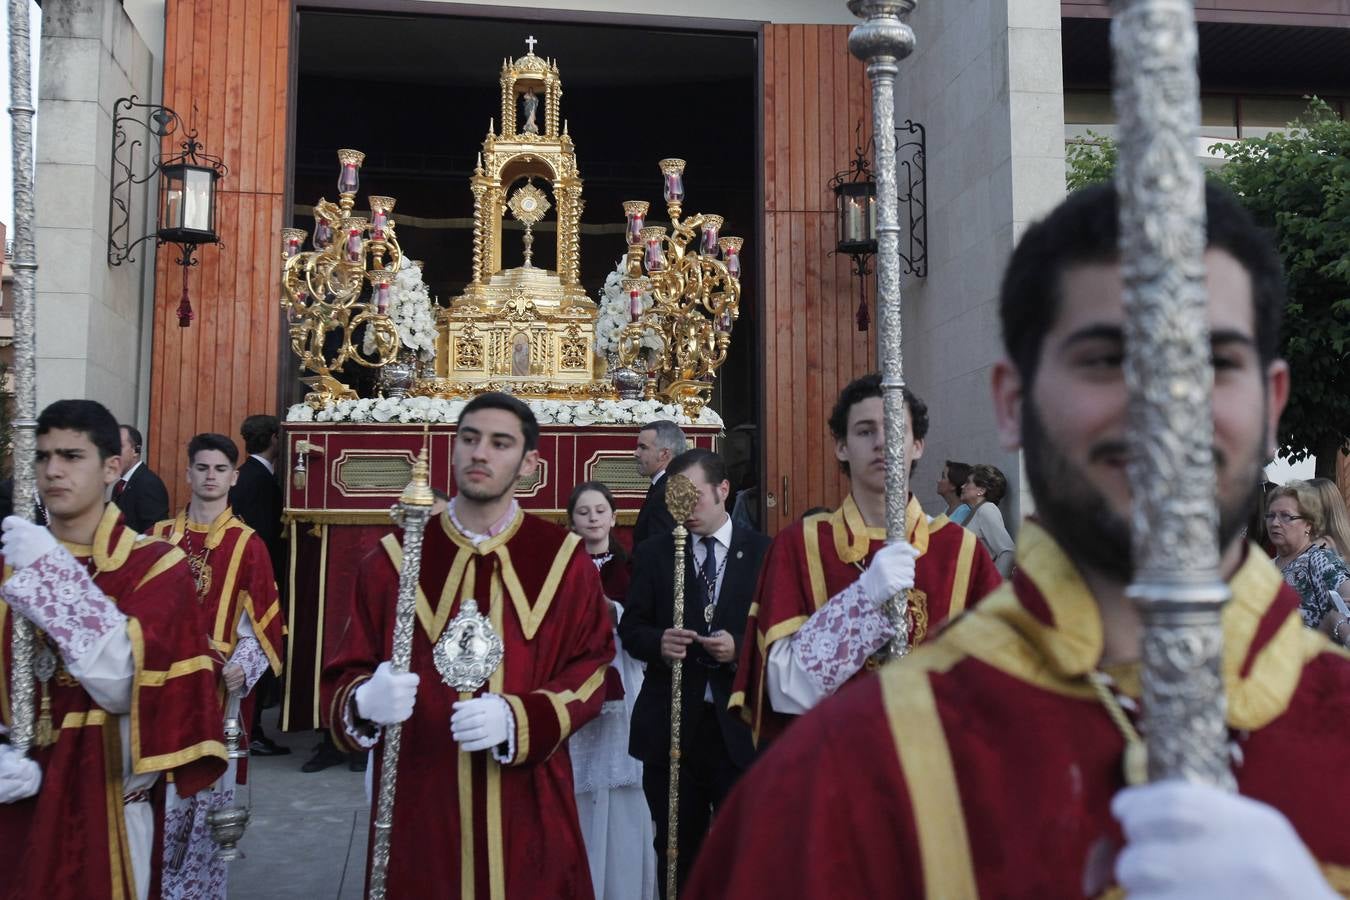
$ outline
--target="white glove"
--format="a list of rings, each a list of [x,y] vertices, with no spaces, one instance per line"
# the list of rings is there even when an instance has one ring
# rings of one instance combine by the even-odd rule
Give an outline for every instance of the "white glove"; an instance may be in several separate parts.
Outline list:
[[[471,752],[492,748],[508,741],[513,718],[505,700],[494,693],[453,704],[454,711],[451,718],[452,736],[464,751]]]
[[[915,581],[916,561],[919,555],[916,549],[905,541],[887,544],[877,551],[870,565],[863,572],[859,580],[869,599],[875,604],[880,605],[899,593],[914,587]]]
[[[1295,898],[1317,900],[1339,896],[1327,884],[1313,858],[1284,815],[1269,805],[1209,786],[1178,780],[1169,780],[1121,790],[1112,801],[1112,812],[1122,825],[1127,844],[1115,863],[1116,880],[1132,900],[1228,900],[1232,898]]]
[[[0,803],[11,803],[34,796],[38,792],[42,777],[41,769],[36,762],[17,752],[10,744],[0,744]]]
[[[58,546],[57,540],[45,526],[35,524],[19,516],[11,515],[5,517],[0,525],[0,532],[3,536],[3,552],[6,563],[15,569],[20,569],[28,567],[45,554]]]
[[[412,713],[420,678],[416,673],[397,673],[392,670],[392,665],[388,660],[380,664],[370,679],[355,690],[354,697],[357,715],[362,719],[384,726],[400,723],[408,719]]]

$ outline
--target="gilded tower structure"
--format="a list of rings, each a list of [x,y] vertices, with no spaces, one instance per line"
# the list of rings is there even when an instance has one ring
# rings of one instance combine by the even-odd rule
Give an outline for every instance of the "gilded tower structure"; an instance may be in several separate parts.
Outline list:
[[[490,123],[470,185],[474,201],[472,277],[465,289],[440,316],[440,343],[434,392],[441,395],[469,395],[489,388],[529,397],[581,398],[611,394],[603,364],[593,351],[597,308],[580,284],[580,220],[583,204],[575,147],[560,114],[562,87],[557,62],[534,55],[532,38],[529,52],[514,60],[503,60],[500,82],[500,130]],[[534,228],[551,217],[555,226],[557,271],[533,265]],[[522,230],[503,229],[509,216]]]

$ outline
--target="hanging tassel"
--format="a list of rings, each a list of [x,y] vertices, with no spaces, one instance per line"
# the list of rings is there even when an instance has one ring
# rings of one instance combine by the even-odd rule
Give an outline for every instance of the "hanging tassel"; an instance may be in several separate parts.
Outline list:
[[[869,331],[870,318],[865,296],[865,292],[856,311],[856,318],[858,331],[863,332]]]
[[[46,681],[42,681],[41,686],[40,712],[35,727],[33,742],[40,747],[49,747],[55,743],[51,706],[51,700]]]
[[[189,299],[188,281],[189,267],[183,266],[183,289],[180,302],[177,311],[179,327],[185,328],[189,327],[194,318],[194,314]]]

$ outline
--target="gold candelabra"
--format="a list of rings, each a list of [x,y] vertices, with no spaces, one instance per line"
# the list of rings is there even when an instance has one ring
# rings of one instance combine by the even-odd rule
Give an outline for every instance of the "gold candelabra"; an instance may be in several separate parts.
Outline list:
[[[283,276],[281,305],[288,313],[290,342],[304,369],[315,374],[301,380],[312,388],[305,400],[317,408],[336,400],[357,398],[357,393],[334,373],[350,361],[369,368],[379,368],[394,360],[401,345],[397,330],[387,313],[393,277],[403,263],[392,214],[396,200],[386,196],[369,196],[370,218],[352,215],[364,153],[343,148],[339,152],[338,203],[321,198],[314,208],[315,227],[310,251],[301,251],[307,232],[297,228],[282,229]],[[362,327],[372,330],[375,358],[365,356],[352,340]],[[335,351],[327,349],[329,335],[336,332],[342,337]]]
[[[709,397],[716,370],[725,362],[733,325],[739,313],[741,238],[720,236],[723,216],[702,213],[682,219],[684,159],[667,159],[660,161],[671,228],[645,225],[648,204],[643,201],[625,201],[628,279],[623,282],[633,300],[630,321],[619,337],[619,362],[626,368],[643,357],[642,338],[654,334],[662,344],[646,357],[646,396],[680,404],[687,415],[696,420]],[[644,311],[639,296],[649,290],[653,305]]]

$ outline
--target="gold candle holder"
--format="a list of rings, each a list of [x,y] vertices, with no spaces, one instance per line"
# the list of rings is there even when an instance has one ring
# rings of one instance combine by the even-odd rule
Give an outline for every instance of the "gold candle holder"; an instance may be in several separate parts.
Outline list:
[[[643,265],[648,274],[663,271],[666,266],[666,261],[664,249],[662,245],[666,236],[666,229],[662,226],[648,226],[641,229],[640,235],[644,251]]]
[[[686,164],[686,160],[675,158],[667,158],[660,161],[659,165],[664,177],[664,195],[672,221],[678,220],[681,216],[683,198],[685,193],[682,174]]]
[[[743,239],[739,237],[723,237],[718,240],[718,246],[721,251],[724,264],[727,266],[728,272],[732,277],[739,279],[741,274],[740,253],[743,243]]]
[[[360,185],[359,172],[365,157],[363,152],[352,149],[338,149],[337,154],[341,166],[338,181],[339,204],[344,216],[349,215],[354,204],[354,199]]]

